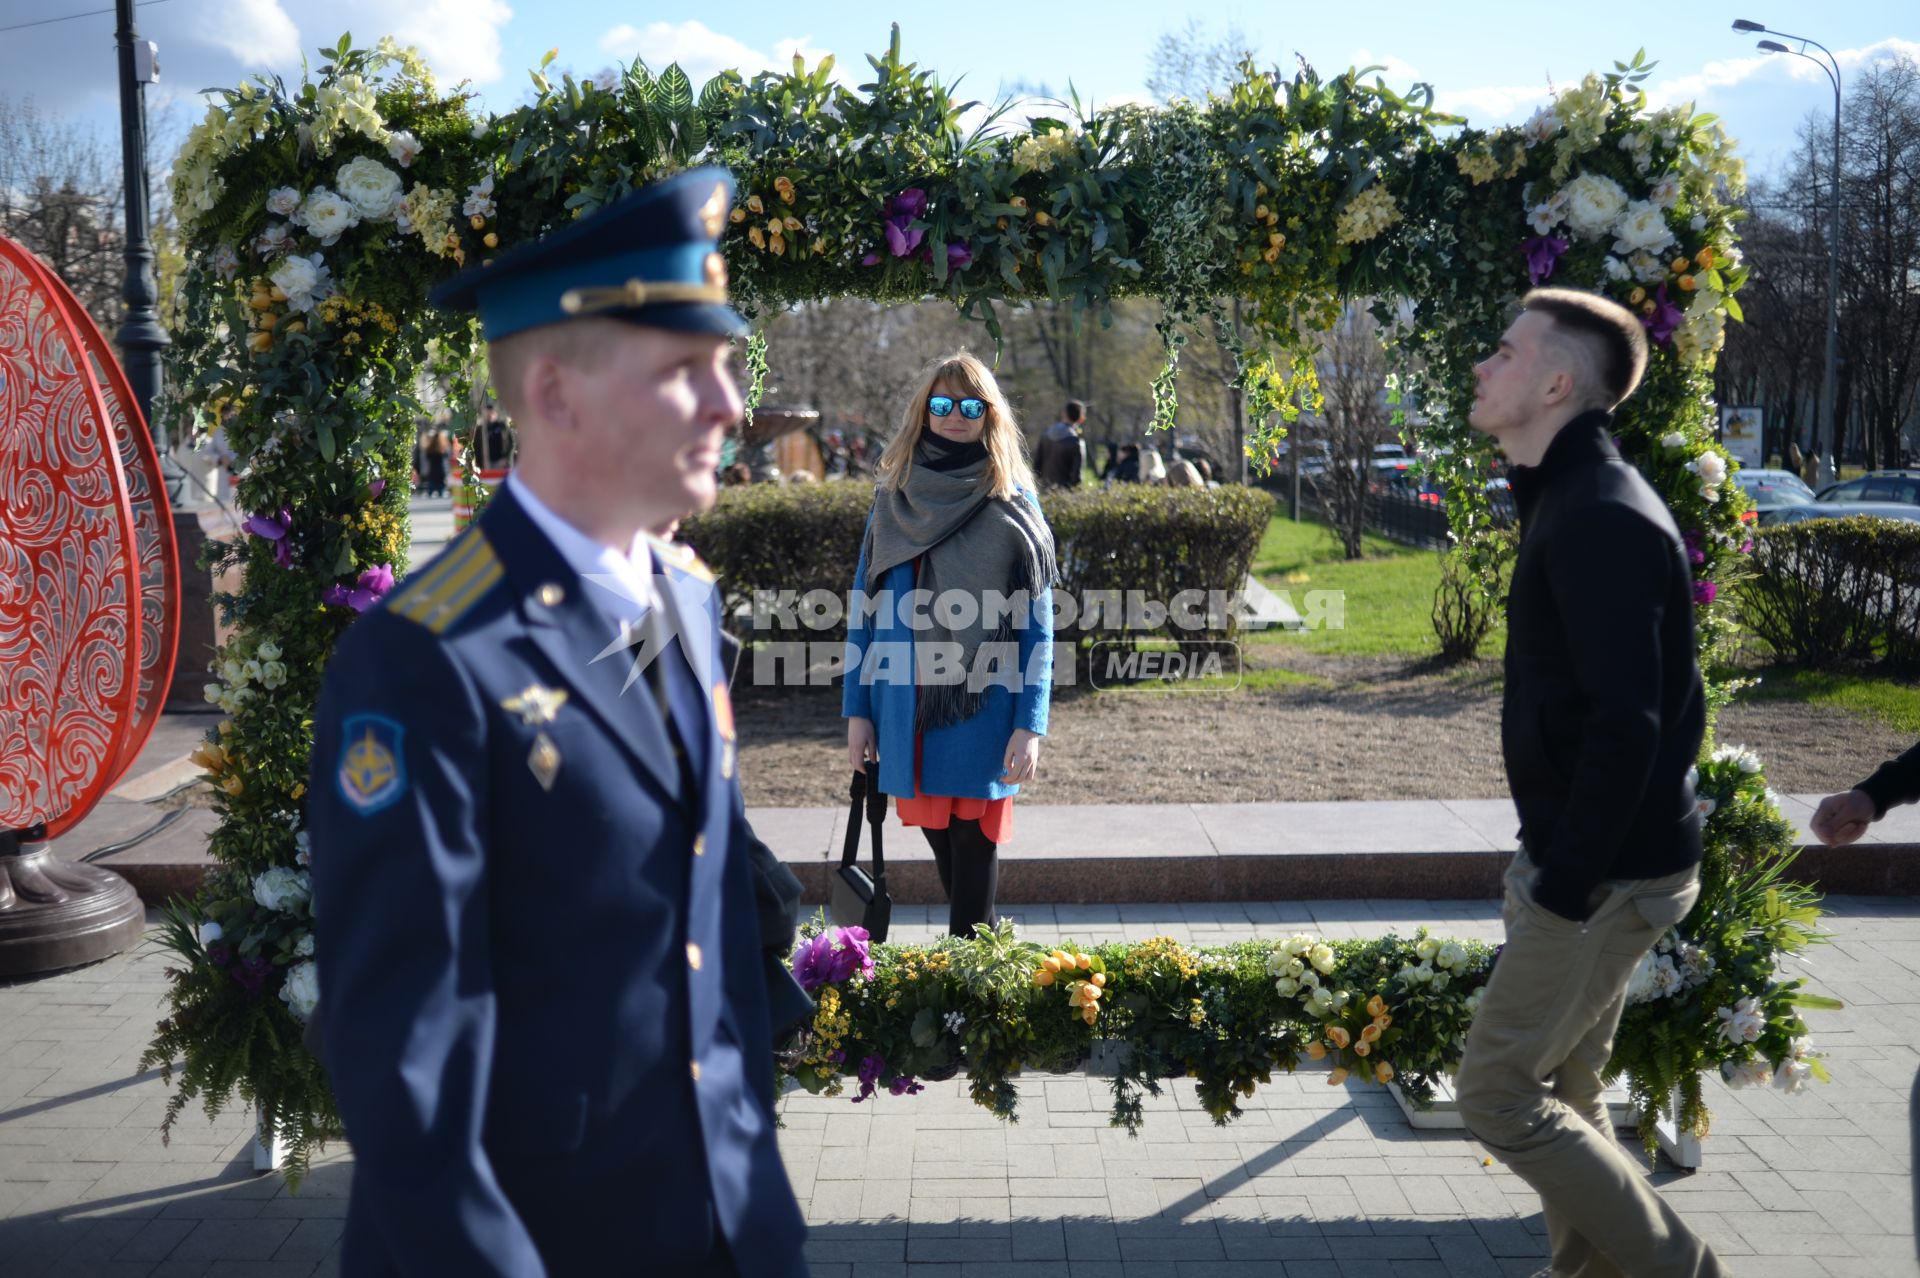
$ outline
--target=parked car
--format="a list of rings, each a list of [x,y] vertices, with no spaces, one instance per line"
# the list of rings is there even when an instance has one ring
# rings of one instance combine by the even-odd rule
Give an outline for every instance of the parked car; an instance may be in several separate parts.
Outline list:
[[[1816,497],[1819,502],[1859,503],[1864,502],[1890,502],[1920,506],[1920,470],[1884,470],[1869,473],[1862,477],[1830,485],[1820,490]]]
[[[1823,498],[1819,501],[1779,506],[1759,512],[1758,523],[1764,526],[1775,526],[1812,520],[1867,516],[1920,522],[1920,505],[1897,502],[1831,502]]]
[[[1790,471],[1756,468],[1741,470],[1734,475],[1735,480],[1747,493],[1755,510],[1763,513],[1784,506],[1805,504],[1814,501],[1814,492],[1799,476]]]

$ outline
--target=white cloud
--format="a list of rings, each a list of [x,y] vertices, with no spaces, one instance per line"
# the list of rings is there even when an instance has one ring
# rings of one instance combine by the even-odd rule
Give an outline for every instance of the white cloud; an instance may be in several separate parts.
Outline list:
[[[1423,79],[1420,73],[1409,63],[1393,54],[1376,54],[1366,47],[1362,47],[1353,52],[1351,64],[1355,69],[1371,67],[1381,68],[1369,73],[1367,80],[1378,78],[1384,80],[1389,88],[1402,93],[1414,83]]]
[[[198,14],[195,33],[206,42],[226,52],[242,63],[261,66],[297,64],[301,51],[301,35],[293,20],[277,0],[235,0],[229,4],[202,9]]]
[[[1684,101],[1701,101],[1720,89],[1730,89],[1756,79],[1801,81],[1830,86],[1829,78],[1814,61],[1796,56],[1762,52],[1747,56],[1708,63],[1697,73],[1648,83],[1649,102],[1658,107]],[[1901,56],[1920,61],[1920,43],[1892,37],[1861,48],[1839,50],[1834,54],[1844,77],[1866,65],[1890,61]],[[1819,51],[1809,50],[1816,58]]]
[[[1483,127],[1519,121],[1550,96],[1550,90],[1544,82],[1528,86],[1485,86],[1460,89],[1435,85],[1434,108],[1442,112],[1464,116],[1471,124]],[[1370,74],[1369,79],[1380,78],[1395,92],[1406,94],[1417,82],[1433,83],[1409,62],[1393,54],[1377,54],[1364,46],[1353,53],[1354,67],[1377,66],[1383,68]]]
[[[602,52],[630,61],[637,56],[656,71],[676,62],[696,86],[724,70],[738,70],[746,79],[763,70],[788,71],[797,52],[811,68],[827,55],[826,51],[813,46],[809,35],[775,41],[771,55],[756,49],[731,36],[715,31],[696,19],[677,23],[653,22],[640,27],[624,23],[607,31],[597,43]],[[837,67],[834,79],[842,78]]]
[[[501,28],[513,18],[513,10],[502,0],[418,0],[404,8],[363,0],[367,16],[362,24],[370,31],[381,28],[403,46],[416,45],[442,84],[449,85],[465,80],[484,85],[502,79],[504,72],[501,62]]]

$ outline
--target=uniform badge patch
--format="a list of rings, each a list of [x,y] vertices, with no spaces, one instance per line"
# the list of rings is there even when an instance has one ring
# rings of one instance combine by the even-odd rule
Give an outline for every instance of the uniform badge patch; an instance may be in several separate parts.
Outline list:
[[[524,725],[534,726],[553,722],[559,709],[569,700],[569,693],[564,689],[555,689],[534,683],[515,696],[501,702],[503,709],[518,716]]]
[[[407,786],[402,749],[403,729],[397,722],[380,715],[360,714],[347,717],[343,723],[341,753],[336,773],[336,787],[348,806],[363,816],[370,815],[391,805],[404,795]]]
[[[714,685],[711,693],[716,726],[723,741],[732,742],[735,738],[735,726],[728,684],[724,681],[717,681]]]
[[[545,732],[539,732],[528,757],[528,765],[535,779],[544,791],[551,791],[562,761],[559,750]]]

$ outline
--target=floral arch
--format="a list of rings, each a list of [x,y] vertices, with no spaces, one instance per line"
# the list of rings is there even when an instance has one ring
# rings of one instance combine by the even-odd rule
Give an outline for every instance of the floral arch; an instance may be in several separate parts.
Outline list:
[[[1063,112],[1007,129],[962,127],[966,110],[932,72],[902,61],[898,29],[867,84],[851,90],[830,79],[831,61],[747,80],[727,71],[696,91],[681,69],[631,66],[608,87],[534,71],[535,99],[503,117],[477,116],[469,94],[439,89],[417,54],[386,41],[367,51],[344,37],[306,84],[264,79],[223,92],[176,159],[173,191],[189,256],[166,410],[220,422],[249,470],[239,489],[248,535],[224,554],[244,566],[244,586],[224,602],[236,624],[209,694],[228,715],[199,755],[222,792],[212,851],[224,868],[198,903],[173,917],[167,939],[186,961],[150,1061],[185,1063],[172,1114],[197,1095],[216,1107],[238,1091],[289,1141],[296,1170],[311,1143],[338,1128],[323,1072],[298,1042],[313,996],[302,804],[312,710],[331,645],[405,570],[406,485],[420,371],[461,375],[478,342],[474,325],[424,304],[431,284],[668,172],[702,161],[727,165],[740,183],[725,250],[738,303],[750,315],[833,295],[897,302],[944,296],[997,339],[1002,310],[1048,298],[1101,323],[1113,298],[1146,295],[1163,303],[1166,366],[1155,382],[1156,422],[1171,423],[1183,333],[1210,324],[1234,352],[1249,411],[1249,454],[1263,457],[1315,392],[1310,342],[1350,297],[1375,301],[1460,477],[1487,455],[1464,423],[1474,359],[1493,342],[1516,295],[1537,280],[1602,289],[1643,314],[1655,346],[1646,386],[1619,418],[1622,447],[1663,490],[1694,551],[1703,643],[1711,653],[1728,633],[1717,586],[1736,570],[1745,540],[1742,504],[1714,438],[1708,375],[1745,274],[1733,236],[1743,169],[1722,129],[1687,106],[1648,111],[1643,56],[1582,80],[1521,128],[1478,129],[1433,111],[1427,86],[1402,97],[1365,73],[1280,75],[1245,62],[1230,89],[1202,103]],[[1721,840],[1737,852],[1782,845],[1791,833],[1753,783],[1733,778],[1725,789],[1750,810]],[[1647,1068],[1643,1091],[1655,1103],[1697,1073],[1727,1054],[1705,1041]],[[1480,484],[1448,484],[1454,529],[1471,547],[1486,525]],[[1769,984],[1777,940],[1760,981],[1779,1034],[1793,1030],[1792,985]],[[1221,298],[1241,299],[1252,339],[1222,322]],[[1244,1060],[1216,1071],[1215,1088],[1250,1086]],[[765,343],[754,337],[746,355],[758,391]]]

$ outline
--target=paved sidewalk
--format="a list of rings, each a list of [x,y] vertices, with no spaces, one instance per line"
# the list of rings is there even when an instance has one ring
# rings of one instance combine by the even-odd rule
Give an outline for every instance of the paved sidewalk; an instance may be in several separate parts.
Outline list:
[[[1184,1081],[1155,1104],[1139,1139],[1107,1127],[1105,1084],[1082,1075],[1023,1077],[1020,1122],[1008,1127],[970,1104],[960,1080],[861,1105],[796,1095],[785,1099],[783,1150],[813,1230],[808,1252],[817,1278],[1305,1278],[1529,1275],[1544,1265],[1541,1221],[1526,1188],[1459,1134],[1413,1131],[1382,1090],[1307,1073],[1262,1087],[1233,1126],[1213,1127]],[[166,957],[150,947],[87,969],[0,987],[0,1278],[174,1278],[332,1275],[353,1161],[344,1148],[322,1159],[298,1195],[251,1171],[247,1116],[189,1114],[166,1147],[154,1131],[168,1095],[158,1076],[133,1069],[159,1012]],[[1716,1123],[1700,1173],[1657,1172],[1654,1183],[1746,1278],[1920,1274],[1913,1258],[1907,1099],[1920,1051],[1920,899],[1835,898],[1829,902],[1834,941],[1810,957],[1815,987],[1849,1001],[1845,1012],[1811,1014],[1816,1039],[1837,1079],[1798,1097],[1709,1088]],[[1339,937],[1428,924],[1450,935],[1498,937],[1493,901],[1394,901],[1005,907],[1036,938],[1090,941],[1168,934],[1195,944],[1310,929]],[[938,932],[925,906],[897,910],[896,940],[927,940]]]

